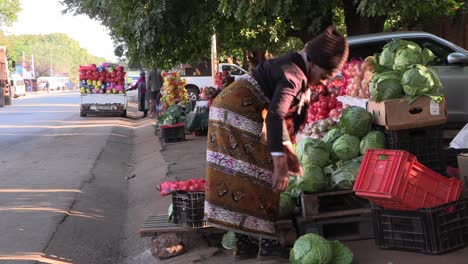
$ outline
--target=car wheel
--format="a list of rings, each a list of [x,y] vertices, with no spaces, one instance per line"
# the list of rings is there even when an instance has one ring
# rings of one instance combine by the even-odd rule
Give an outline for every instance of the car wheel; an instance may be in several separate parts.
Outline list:
[[[80,111],[80,117],[86,117],[87,115]]]
[[[12,100],[11,95],[9,96],[5,96],[4,99],[4,105],[10,105],[12,104]]]
[[[127,116],[127,110],[124,110],[122,114],[121,115],[122,118],[126,118]]]

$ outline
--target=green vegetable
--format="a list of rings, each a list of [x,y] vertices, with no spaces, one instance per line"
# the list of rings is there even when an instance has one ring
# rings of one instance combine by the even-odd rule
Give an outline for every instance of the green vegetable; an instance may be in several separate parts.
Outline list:
[[[351,250],[340,242],[341,241],[331,241],[330,244],[332,248],[332,259],[329,264],[352,264],[353,258],[353,254]]]
[[[300,160],[302,165],[311,164],[318,165],[316,166],[322,167],[326,166],[329,162],[330,154],[328,145],[319,139],[312,139],[302,144],[303,151]]]
[[[322,140],[324,142],[330,145],[332,145],[334,141],[338,138],[343,134],[342,131],[341,127],[336,127],[327,132],[327,133]]]
[[[302,160],[304,155],[304,151],[305,147],[308,143],[313,142],[313,139],[308,137],[307,137],[305,138],[304,138],[296,144],[296,146],[295,151],[297,156],[300,161]]]
[[[421,64],[422,62],[422,56],[421,49],[419,45],[413,42],[408,41],[404,41],[406,42],[406,44],[399,47],[396,52],[394,64],[393,69],[397,70],[406,68],[408,66],[416,64]]]
[[[295,207],[295,200],[289,192],[282,192],[280,195],[280,201],[279,214],[280,218],[287,218],[291,217],[294,213]]]
[[[360,151],[360,142],[359,138],[356,137],[348,134],[345,134],[339,138],[333,143],[332,150],[332,155],[339,160],[345,161],[350,160],[358,156]]]
[[[333,254],[332,247],[331,243],[322,237],[318,235],[314,234],[307,234],[298,238],[290,252],[290,263],[295,264],[325,264],[332,263]]]
[[[390,99],[400,98],[404,96],[404,92],[401,83],[401,74],[395,71],[384,71],[386,72],[378,73],[374,74],[369,87],[370,93],[374,101],[379,102]]]
[[[382,53],[378,57],[379,64],[383,66],[387,69],[401,70],[410,65],[423,63],[422,57],[423,58],[421,47],[417,44],[415,42],[398,39],[395,39],[384,46]]]
[[[303,165],[303,176],[298,178],[297,182],[297,186],[301,191],[308,192],[318,192],[323,190],[327,188],[328,182],[321,168],[318,166],[311,164]]]
[[[395,56],[394,51],[391,50],[385,46],[382,52],[378,57],[379,64],[386,67],[387,68],[392,69],[394,64]]]
[[[436,57],[430,49],[426,48],[425,47],[422,51],[422,63],[423,65],[427,65],[434,61],[436,58]]]
[[[346,162],[335,171],[332,173],[331,178],[332,187],[335,188],[348,190],[346,189],[352,189],[360,168],[360,162],[356,162],[353,160],[351,160]]]
[[[382,132],[376,131],[371,131],[361,140],[360,145],[360,155],[364,155],[367,149],[385,149],[386,145],[386,140],[385,136]]]
[[[402,80],[403,89],[409,100],[411,102],[424,95],[429,96],[436,96],[440,95],[439,90],[443,87],[436,69],[422,65],[414,65],[411,69],[407,70],[403,75]]]
[[[355,136],[361,138],[365,136],[369,131],[371,127],[372,123],[372,115],[363,108],[355,106],[350,106],[344,110],[340,119],[340,124],[342,128],[344,133]]]
[[[233,231],[229,231],[223,235],[221,243],[224,248],[230,250],[228,249],[233,249],[235,246],[235,234]]]

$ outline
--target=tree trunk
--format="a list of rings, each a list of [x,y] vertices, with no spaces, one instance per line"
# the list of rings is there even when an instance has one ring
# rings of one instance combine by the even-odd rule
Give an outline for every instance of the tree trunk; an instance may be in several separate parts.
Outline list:
[[[384,28],[384,24],[388,16],[365,17],[360,15],[357,10],[357,4],[354,3],[354,0],[343,0],[344,13],[348,36],[358,35],[363,34],[376,33],[383,32]]]
[[[247,52],[247,56],[246,56],[249,62],[249,70],[251,70],[253,69],[262,62],[266,60],[266,55],[265,57],[266,51],[261,49],[260,49],[257,49],[253,50],[248,50]]]

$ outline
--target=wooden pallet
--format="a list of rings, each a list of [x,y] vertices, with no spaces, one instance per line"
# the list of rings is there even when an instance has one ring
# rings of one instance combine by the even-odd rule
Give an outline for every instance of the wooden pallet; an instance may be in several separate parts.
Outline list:
[[[352,190],[344,190],[342,191],[338,191],[318,193],[302,193],[300,198],[301,200],[301,214],[303,219],[308,220],[316,221],[331,218],[351,216],[370,212],[370,206],[368,201],[356,196]]]
[[[305,220],[301,217],[296,218],[296,222],[297,230],[299,235],[310,233],[318,234],[330,240],[340,240],[344,241],[370,239],[373,238],[373,224],[370,212],[365,213],[343,217],[330,218],[318,221]]]
[[[168,222],[168,215],[158,215],[156,216],[149,216],[146,220],[142,226],[139,231],[140,232],[140,236],[144,237],[147,236],[153,236],[156,234],[162,233],[177,232],[184,232],[189,231],[192,229],[191,228],[178,225],[171,222]]]

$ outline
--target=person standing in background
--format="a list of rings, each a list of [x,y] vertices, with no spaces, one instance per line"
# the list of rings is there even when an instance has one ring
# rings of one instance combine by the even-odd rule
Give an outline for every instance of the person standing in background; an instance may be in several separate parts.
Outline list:
[[[150,109],[150,117],[154,119],[156,112],[156,108],[159,103],[160,93],[161,88],[163,85],[163,78],[160,71],[157,69],[151,69],[148,74],[147,81],[147,85],[146,85],[149,91]]]
[[[138,91],[138,109],[139,111],[144,113],[143,117],[146,117],[148,112],[149,106],[149,98],[148,91],[146,85],[146,75],[145,71],[141,71],[140,73],[140,77],[136,83],[133,86],[125,91],[136,90]]]

